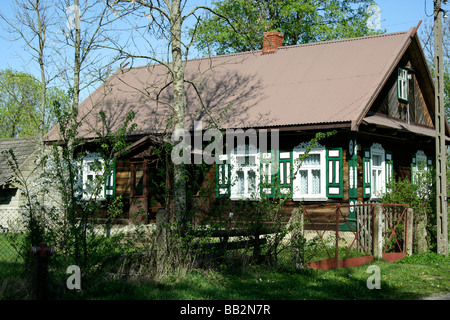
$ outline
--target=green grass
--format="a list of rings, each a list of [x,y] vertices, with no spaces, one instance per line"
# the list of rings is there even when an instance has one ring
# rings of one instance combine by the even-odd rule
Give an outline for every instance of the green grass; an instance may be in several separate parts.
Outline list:
[[[4,234],[0,234],[0,279],[12,276],[18,273],[19,270],[22,270],[23,264],[23,260],[17,252],[17,251],[11,244],[11,239]]]
[[[75,291],[63,290],[68,276],[63,269],[58,271],[60,275],[54,286],[59,287],[56,299],[105,300],[265,300],[381,300],[417,299],[436,294],[450,292],[450,258],[431,253],[409,256],[397,262],[374,261],[369,265],[377,265],[380,269],[380,289],[368,289],[367,282],[372,273],[368,273],[368,265],[352,268],[335,269],[326,271],[309,269],[295,270],[289,267],[272,268],[265,266],[252,266],[245,268],[228,269],[224,266],[215,270],[195,270],[186,274],[179,275],[175,274],[160,280],[118,281],[111,280],[91,288],[82,287],[82,291]],[[9,288],[20,280],[19,276],[23,263],[12,254],[0,256],[0,299],[2,299],[2,284],[9,283]],[[20,296],[13,296],[5,291],[11,291],[4,285],[3,299],[24,299]],[[0,236],[0,245],[6,241]]]
[[[372,274],[367,271],[369,265],[353,268],[346,268],[323,271],[310,269],[297,271],[285,269],[273,269],[261,267],[250,267],[241,272],[195,271],[183,276],[172,276],[160,281],[118,282],[111,282],[89,293],[73,293],[69,298],[112,300],[118,299],[173,300],[316,300],[385,300],[418,299],[435,294],[450,292],[450,259],[431,254],[427,254],[406,258],[402,261],[389,263],[382,261],[370,263],[380,268],[380,289],[368,289],[367,280]]]

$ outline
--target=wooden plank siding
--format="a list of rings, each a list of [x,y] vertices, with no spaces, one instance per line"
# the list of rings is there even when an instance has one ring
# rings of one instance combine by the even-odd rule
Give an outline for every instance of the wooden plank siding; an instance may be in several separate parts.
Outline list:
[[[340,147],[342,150],[343,198],[330,198],[326,201],[304,201],[304,204],[316,204],[349,203],[349,143],[350,137],[355,138],[358,145],[357,160],[358,202],[369,200],[363,197],[363,149],[371,147],[373,143],[379,143],[387,151],[391,151],[393,155],[393,165],[395,177],[403,177],[410,178],[411,162],[413,154],[420,148],[430,155],[434,152],[434,144],[430,144],[427,137],[419,137],[414,134],[393,136],[389,128],[376,128],[368,126],[363,126],[361,132],[352,132],[348,129],[338,129],[334,135],[319,142],[328,149]],[[201,188],[205,193],[199,191],[194,196],[192,204],[198,208],[199,218],[197,222],[210,215],[220,215],[222,220],[231,212],[238,212],[237,201],[226,199],[216,199],[215,187],[216,173],[216,166],[212,165],[205,177]],[[116,195],[122,195],[124,203],[124,219],[130,219],[130,198],[132,191],[132,186],[131,164],[136,160],[132,157],[124,157],[117,160],[116,183]],[[291,150],[300,143],[310,141],[313,136],[312,132],[280,132],[280,150]],[[299,207],[300,202],[289,199],[285,203],[284,214],[287,220],[295,209]],[[153,201],[148,211],[150,215],[154,215],[161,205]]]
[[[385,86],[369,111],[369,113],[380,113],[392,118],[399,119],[404,121],[426,126],[433,127],[433,120],[426,101],[419,76],[414,72],[410,72],[411,79],[409,82],[409,100],[408,104],[398,99],[397,90],[397,74],[393,73],[387,81]],[[406,66],[411,68],[411,61],[406,55],[400,62],[398,67]],[[409,108],[409,120],[408,117],[408,106]]]
[[[121,195],[125,197],[129,197],[130,196],[131,186],[131,178],[130,163],[130,159],[128,158],[120,158],[122,159],[118,159],[117,163],[116,176],[116,195]]]

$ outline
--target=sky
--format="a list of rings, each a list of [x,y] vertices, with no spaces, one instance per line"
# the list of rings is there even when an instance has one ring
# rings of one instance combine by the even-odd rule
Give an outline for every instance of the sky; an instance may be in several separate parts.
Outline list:
[[[433,21],[433,0],[375,0],[380,9],[380,27],[388,32],[395,32],[408,30],[412,27],[417,26],[420,20],[422,23],[418,34],[427,25],[432,25]],[[23,47],[19,43],[6,41],[3,37],[8,36],[4,29],[0,29],[0,70],[8,68],[27,72],[30,68],[26,66],[26,60],[22,59],[23,53]],[[10,14],[11,0],[1,0],[0,11],[6,15]],[[203,4],[207,4],[210,0],[187,0]],[[444,8],[450,10],[450,3]]]
[[[387,32],[396,32],[408,30],[411,27],[415,27],[421,20],[422,22],[421,29],[426,24],[430,25],[433,21],[433,0],[375,0],[381,11],[381,28],[387,30]]]

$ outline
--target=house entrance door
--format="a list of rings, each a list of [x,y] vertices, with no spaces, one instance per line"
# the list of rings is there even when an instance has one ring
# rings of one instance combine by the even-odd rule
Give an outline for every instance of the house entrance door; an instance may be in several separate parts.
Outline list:
[[[130,219],[134,220],[138,220],[142,222],[147,222],[148,218],[149,210],[149,199],[148,176],[149,178],[148,170],[148,166],[146,161],[142,161],[138,162],[131,162],[131,176],[130,209],[129,211],[130,215]]]

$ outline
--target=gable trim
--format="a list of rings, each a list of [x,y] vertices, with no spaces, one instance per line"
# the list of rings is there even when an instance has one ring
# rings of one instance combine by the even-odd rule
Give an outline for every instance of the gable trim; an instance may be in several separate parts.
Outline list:
[[[408,49],[411,43],[413,38],[416,36],[417,30],[421,23],[421,20],[418,25],[414,29],[414,27],[409,30],[408,40],[406,41],[388,69],[382,81],[381,81],[371,97],[369,101],[361,115],[357,119],[355,129],[352,125],[352,130],[356,132],[356,126],[360,126],[363,120],[385,86],[389,79],[396,70],[396,67]]]

